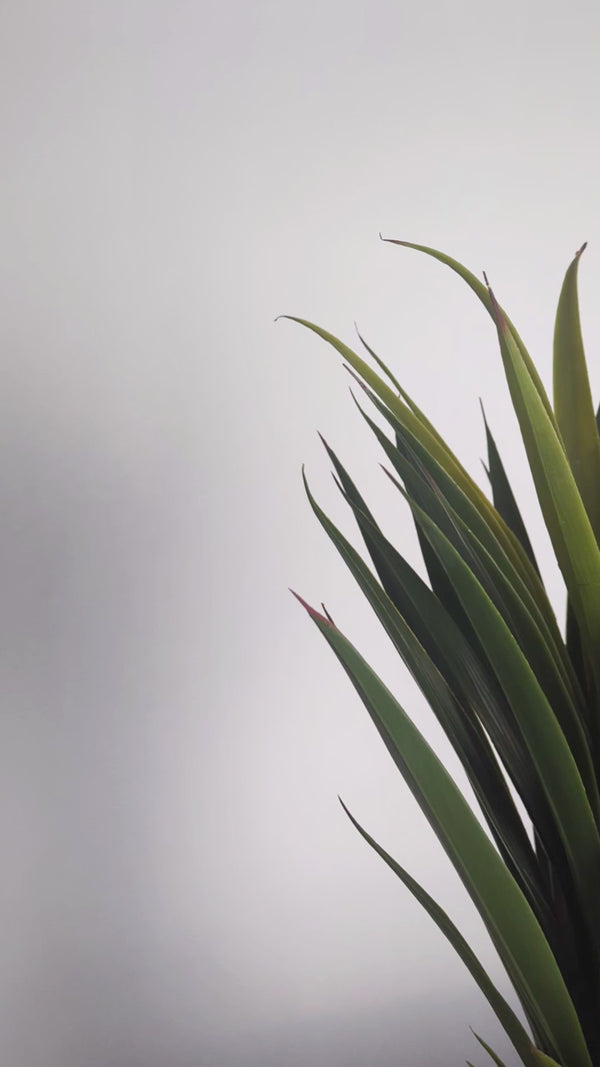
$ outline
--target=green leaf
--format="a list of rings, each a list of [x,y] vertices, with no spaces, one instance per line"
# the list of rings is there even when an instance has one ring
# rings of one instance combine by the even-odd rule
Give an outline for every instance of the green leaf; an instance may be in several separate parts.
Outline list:
[[[417,453],[419,461],[432,479],[443,487],[444,491],[469,527],[474,529],[511,581],[525,598],[557,652],[560,669],[571,686],[577,683],[555,616],[540,578],[519,540],[492,505],[486,500],[487,510],[478,509],[476,500],[443,467],[411,430],[401,425],[395,417],[364,384],[363,389],[373,404],[393,428],[399,450],[412,462],[410,453]],[[393,446],[380,429],[366,414],[355,399],[358,408],[394,465],[396,453]],[[430,566],[424,551],[429,571]]]
[[[519,422],[538,497],[546,525],[580,628],[583,645],[600,688],[600,664],[598,654],[600,646],[600,550],[562,444],[542,403],[513,336],[498,306],[494,301],[501,352],[513,403]]]
[[[351,644],[330,620],[302,602],[345,669],[396,763],[421,806],[477,907],[529,1017],[535,1018],[536,1029],[543,1035],[545,1045],[569,1063],[569,1067],[592,1067],[579,1021],[559,969],[542,931],[527,901],[449,774],[394,697]]]
[[[537,1067],[561,1067],[561,1065],[554,1059],[538,1049],[534,1048],[533,1053],[534,1061]]]
[[[473,1029],[472,1032],[477,1040],[489,1055],[497,1066],[498,1067],[505,1067],[505,1065],[494,1051]],[[530,1064],[531,1060],[531,1053],[533,1046],[530,1045],[528,1061]]]
[[[416,404],[403,388],[396,378],[375,352],[367,343],[357,329],[357,333],[360,341],[371,356],[384,371],[396,389],[399,395],[404,401],[413,413],[432,436],[436,439],[443,449],[447,450],[447,445],[435,427]]]
[[[476,715],[460,705],[449,685],[392,601],[378,583],[358,553],[316,503],[304,478],[305,487],[310,504],[321,524],[335,545],[410,671],[448,737],[463,766],[501,853],[529,899],[544,928],[550,925],[551,915],[541,892],[537,862],[528,838],[492,749]]]
[[[597,904],[597,888],[600,877],[600,839],[592,810],[577,766],[556,718],[533,672],[513,635],[475,576],[456,550],[425,513],[419,510],[417,515],[427,537],[434,546],[473,625],[477,631],[493,668],[521,729],[523,739],[538,773],[568,859],[583,915],[596,948],[600,947],[600,914]]]
[[[524,581],[498,539],[495,531],[474,507],[471,501],[410,433],[397,425],[396,429],[397,449],[361,408],[357,406],[413,497],[447,534],[472,565],[473,553],[467,551],[467,542],[471,533],[494,561],[513,600],[529,628],[534,628],[533,640],[528,645],[533,654],[545,656],[549,674],[553,677],[572,709],[567,715],[573,715],[579,720],[584,714],[581,692],[556,621],[542,586],[538,584],[538,598],[533,594],[531,585]],[[487,564],[485,560],[478,573],[485,573]]]
[[[488,465],[486,469],[491,485],[494,505],[522,545],[537,573],[541,574],[538,566],[529,537],[494,439],[491,433],[482,404],[482,411],[487,441]]]
[[[430,247],[406,241],[383,239],[388,243],[405,247],[420,251],[448,266],[464,280],[478,297],[491,316],[495,319],[493,306],[488,289],[474,274],[453,258],[441,252]],[[509,318],[502,312],[513,336],[541,401],[550,419],[555,423],[554,413],[542,382],[523,342]]]
[[[468,474],[456,457],[436,432],[432,432],[400,397],[395,394],[367,363],[350,348],[329,332],[306,320],[293,316],[279,316],[303,325],[329,343],[347,362],[356,374],[360,376],[399,423],[416,437],[428,452],[464,491],[494,530],[509,556],[526,581],[533,582],[533,589],[539,587],[539,579],[518,541],[507,527],[483,492]]]
[[[351,479],[334,452],[324,443],[341,481],[341,487],[352,509],[368,550],[384,589],[450,687],[466,716],[476,715],[481,721],[544,843],[549,855],[560,860],[563,854],[548,806],[541,789],[535,768],[522,744],[520,731],[510,708],[486,657],[480,658],[481,645],[474,635],[472,646],[458,627],[455,612],[444,605],[382,533]],[[512,857],[520,854],[519,863],[522,887],[530,899],[537,900],[539,892],[530,897],[530,886],[538,881],[535,858],[527,859],[532,854],[520,822],[508,806],[500,810],[506,823],[504,832],[514,839],[510,849]],[[536,914],[543,923],[543,910],[536,905]]]
[[[585,243],[576,254],[566,273],[558,304],[554,338],[554,405],[557,421],[570,465],[597,541],[600,542],[600,440],[596,424],[580,325],[577,286],[577,276],[580,257],[585,248]]]
[[[351,479],[332,449],[323,441],[340,479],[340,487],[352,509],[382,584],[395,607],[446,680],[465,718],[471,722],[474,714],[480,718],[525,806],[543,846],[538,858],[534,855],[520,819],[504,790],[494,787],[494,778],[490,776],[487,802],[483,802],[473,779],[473,773],[482,784],[487,774],[482,760],[467,768],[459,748],[455,747],[472,783],[491,831],[505,861],[534,910],[547,937],[582,1018],[590,1016],[583,1002],[593,998],[591,992],[596,978],[582,965],[589,936],[581,927],[580,908],[574,896],[568,864],[534,766],[521,740],[521,733],[484,653],[479,657],[480,644],[475,637],[471,647],[456,625],[456,613],[452,608],[449,613],[423,581],[383,535]],[[326,528],[359,582],[359,576],[336,539],[343,537]],[[438,706],[434,710],[454,744],[452,732],[440,717],[442,709]],[[403,656],[414,676],[414,662]],[[349,546],[360,566],[365,566],[353,548]],[[552,915],[548,915],[547,899],[552,901]],[[549,880],[546,872],[550,861],[552,874]],[[365,567],[371,583],[373,578]],[[376,611],[378,606],[369,598]]]
[[[413,465],[382,436],[382,442],[406,485],[411,499],[421,508],[444,534],[476,576],[515,637],[553,708],[566,737],[583,779],[596,818],[600,820],[600,799],[587,735],[577,695],[569,685],[569,679],[560,669],[561,661],[555,654],[551,636],[532,598],[484,523],[473,514],[470,503],[442,471],[430,465],[425,470],[416,456]],[[411,456],[412,449],[408,445],[405,456]],[[441,489],[435,482],[440,477]]]
[[[355,827],[367,842],[406,886],[444,934],[468,969],[489,1003],[525,1065],[535,1067],[531,1056],[532,1043],[524,1028],[512,1009],[498,990],[462,934],[447,914],[417,881],[372,838],[363,828],[340,799],[342,807]]]

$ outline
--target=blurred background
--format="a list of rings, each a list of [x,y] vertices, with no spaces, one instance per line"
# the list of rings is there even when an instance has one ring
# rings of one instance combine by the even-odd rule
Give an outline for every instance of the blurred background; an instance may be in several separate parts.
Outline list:
[[[492,323],[457,276],[417,253],[380,243],[378,233],[435,245],[489,276],[550,386],[553,318],[562,276],[577,246],[590,241],[580,272],[582,315],[596,401],[600,391],[599,10],[592,2],[483,5],[472,0],[324,0],[314,7],[276,0],[3,0],[0,9],[2,375],[0,433],[1,686],[0,817],[2,821],[0,1059],[8,1067],[438,1067],[485,1060],[469,1024],[514,1065],[511,1051],[481,994],[438,930],[349,824],[337,801],[338,792],[360,820],[447,908],[506,993],[508,985],[471,903],[335,660],[287,586],[327,608],[394,690],[462,784],[463,780],[439,730],[310,510],[300,480],[302,462],[318,500],[355,538],[316,431],[337,450],[397,546],[416,564],[419,556],[410,516],[378,466],[381,457],[350,398],[348,377],[332,349],[277,314],[304,315],[353,343],[355,322],[483,485],[484,434],[477,398],[482,397],[562,618],[564,599],[541,523],[507,395]]]

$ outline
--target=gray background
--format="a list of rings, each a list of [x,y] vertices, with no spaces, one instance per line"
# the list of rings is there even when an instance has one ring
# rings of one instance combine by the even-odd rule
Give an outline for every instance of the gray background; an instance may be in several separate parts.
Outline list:
[[[379,454],[351,401],[347,376],[329,348],[276,314],[304,314],[352,342],[354,318],[478,479],[484,444],[477,398],[483,397],[561,613],[563,599],[516,436],[491,322],[457,277],[418,254],[379,243],[377,232],[434,244],[489,275],[550,384],[553,314],[562,276],[576,246],[591,241],[580,271],[584,326],[597,398],[600,282],[599,19],[597,4],[444,2],[201,3],[178,0],[5,0],[0,4],[2,144],[1,606],[2,633],[0,1061],[8,1067],[442,1067],[487,1059],[468,1030],[469,1023],[514,1064],[498,1026],[463,966],[425,915],[347,823],[336,794],[445,905],[506,991],[507,985],[474,910],[325,643],[286,589],[290,585],[330,611],[391,685],[454,771],[448,747],[309,510],[299,478],[303,461],[318,499],[351,531],[315,432],[318,427],[339,451],[400,548],[418,560],[410,518],[377,466]]]

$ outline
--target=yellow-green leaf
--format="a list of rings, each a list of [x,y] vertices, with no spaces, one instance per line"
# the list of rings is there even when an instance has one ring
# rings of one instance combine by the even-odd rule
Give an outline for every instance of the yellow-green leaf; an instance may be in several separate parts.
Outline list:
[[[580,257],[586,246],[584,245],[576,254],[566,273],[558,304],[554,337],[554,406],[557,421],[572,471],[597,540],[600,544],[600,439],[596,423],[584,351],[579,315],[577,277]]]

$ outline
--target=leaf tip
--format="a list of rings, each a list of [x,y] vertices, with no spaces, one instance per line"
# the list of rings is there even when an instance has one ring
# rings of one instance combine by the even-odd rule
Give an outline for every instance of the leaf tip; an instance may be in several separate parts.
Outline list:
[[[313,620],[318,621],[329,627],[335,626],[329,615],[325,616],[320,613],[298,594],[293,589],[289,588],[289,590],[304,608]]]
[[[497,327],[500,332],[504,334],[508,332],[508,327],[503,313],[492,289],[485,271],[483,271],[483,276],[489,295],[492,307],[492,313]]]

